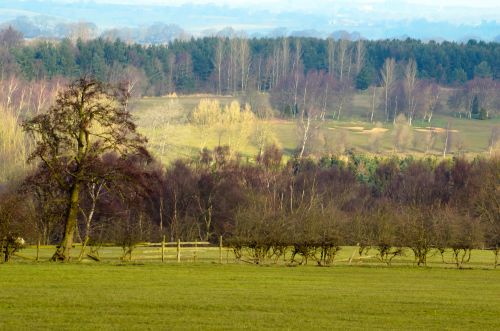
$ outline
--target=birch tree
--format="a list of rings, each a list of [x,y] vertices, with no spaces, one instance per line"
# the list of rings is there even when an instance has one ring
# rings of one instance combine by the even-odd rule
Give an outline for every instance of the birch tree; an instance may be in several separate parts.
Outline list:
[[[364,44],[362,39],[358,39],[356,43],[356,50],[355,69],[355,73],[357,76],[360,72],[364,64],[365,53],[365,49]]]
[[[215,46],[215,55],[213,61],[214,66],[217,74],[217,94],[220,95],[222,94],[222,71],[223,59],[225,51],[225,43],[223,38],[219,37]]]
[[[389,97],[392,90],[394,86],[395,79],[394,74],[396,64],[394,58],[387,58],[385,61],[383,66],[381,70],[381,75],[384,92],[385,101],[384,105],[384,109],[386,117],[387,122],[389,118]]]
[[[416,62],[414,59],[410,59],[408,63],[406,64],[404,74],[404,89],[407,106],[408,122],[411,127],[417,104],[415,96],[416,83],[417,83],[416,79],[417,69]]]

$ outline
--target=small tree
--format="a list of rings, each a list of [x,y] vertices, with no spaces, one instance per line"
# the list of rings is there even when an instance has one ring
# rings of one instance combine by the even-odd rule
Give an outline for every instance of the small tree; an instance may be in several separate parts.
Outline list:
[[[479,104],[479,100],[477,96],[478,95],[474,95],[473,100],[472,98],[471,111],[472,116],[476,118],[479,116],[480,108]]]
[[[22,196],[11,192],[0,195],[0,262],[8,262],[13,254],[24,246],[24,240],[21,236],[29,235],[30,225],[29,215],[23,207],[22,200]]]
[[[404,252],[402,242],[401,244],[402,239],[400,234],[401,228],[399,216],[395,212],[391,211],[389,206],[386,204],[382,204],[381,206],[377,206],[373,212],[369,220],[370,226],[370,237],[371,245],[378,251],[377,258],[380,261],[387,264],[387,266],[391,266],[393,259],[399,256],[402,256]]]
[[[395,150],[401,151],[405,151],[408,145],[411,140],[412,132],[411,128],[408,123],[405,116],[403,114],[399,114],[395,120],[394,137],[394,146]]]

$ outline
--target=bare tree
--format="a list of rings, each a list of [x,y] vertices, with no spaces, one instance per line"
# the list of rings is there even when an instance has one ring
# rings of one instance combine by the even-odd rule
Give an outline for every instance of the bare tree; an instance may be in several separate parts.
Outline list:
[[[417,104],[416,95],[415,97],[415,92],[417,81],[416,77],[417,71],[416,61],[414,59],[410,59],[405,67],[404,74],[404,88],[405,96],[407,104],[407,110],[408,122],[411,127],[413,119],[416,110]]]
[[[372,97],[371,108],[370,123],[373,123],[374,119],[375,106],[376,92],[376,86],[374,85],[372,85]]]
[[[328,43],[328,71],[329,75],[334,76],[335,72],[335,42],[333,38],[331,37],[330,37],[327,39]]]
[[[443,157],[444,159],[451,148],[452,144],[451,130],[452,122],[450,121],[448,121],[445,131],[443,149]]]
[[[493,127],[492,127],[489,139],[488,145],[489,155],[491,156],[493,155],[495,150],[499,149],[500,137],[500,126],[495,126]]]
[[[389,118],[389,97],[392,91],[394,85],[395,79],[395,60],[392,58],[387,58],[384,63],[383,67],[381,70],[381,76],[384,90],[385,100],[384,108],[387,122]]]
[[[250,63],[250,52],[249,48],[248,41],[247,39],[243,37],[239,39],[239,58],[241,85],[240,84],[241,90],[241,91],[245,91],[247,88],[248,79],[249,75]]]
[[[423,119],[430,123],[434,114],[440,107],[440,95],[441,97],[439,85],[433,82],[430,83],[424,83],[422,87],[421,95],[422,99],[423,115]]]
[[[225,53],[225,41],[223,38],[219,37],[215,46],[215,53],[213,61],[214,66],[217,73],[217,94],[220,95],[222,94],[222,68],[223,60]]]
[[[394,145],[395,149],[400,151],[404,151],[408,145],[411,139],[412,132],[407,120],[406,119],[403,113],[400,113],[395,120],[394,137]]]
[[[302,99],[301,114],[298,120],[299,133],[301,137],[300,141],[299,158],[303,157],[309,140],[319,127],[320,126],[313,123],[320,118],[323,105],[323,101],[322,94],[324,94],[325,85],[329,84],[329,76],[322,71],[319,72],[315,71],[310,71],[307,75],[302,83],[301,96]]]
[[[344,38],[342,38],[338,41],[339,71],[339,80],[342,82],[344,78],[344,71],[346,56],[347,56],[348,40]]]
[[[70,259],[70,254],[79,211],[80,193],[83,185],[88,182],[88,167],[96,157],[110,151],[126,154],[134,152],[142,148],[145,139],[135,132],[135,126],[131,119],[131,115],[125,110],[128,97],[125,91],[110,90],[102,84],[96,81],[83,78],[72,83],[67,90],[60,94],[55,104],[47,113],[41,114],[24,123],[25,130],[33,136],[36,142],[36,148],[31,157],[33,159],[38,158],[50,171],[53,180],[58,183],[60,187],[68,193],[66,204],[65,229],[63,238],[52,259],[66,261]]]
[[[286,77],[289,73],[291,56],[290,55],[290,50],[289,41],[287,37],[284,37],[282,43],[282,50],[281,73],[281,77]]]
[[[302,51],[301,46],[300,39],[297,39],[295,44],[294,63],[293,67],[294,79],[294,114],[295,114],[298,104],[298,91],[300,80],[303,76],[303,70],[301,58],[302,58]]]
[[[358,75],[363,67],[364,63],[365,53],[365,49],[364,44],[362,39],[361,38],[357,40],[356,45],[356,50],[355,69],[355,74]]]

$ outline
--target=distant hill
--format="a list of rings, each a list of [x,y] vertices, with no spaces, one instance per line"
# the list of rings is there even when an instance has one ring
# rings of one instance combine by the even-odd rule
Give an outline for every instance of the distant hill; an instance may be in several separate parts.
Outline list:
[[[250,36],[269,36],[286,35],[316,37],[325,37],[331,35],[333,31],[344,31],[357,37],[362,36],[368,39],[398,38],[403,35],[414,39],[431,40],[449,40],[460,41],[469,36],[475,36],[483,40],[498,40],[500,25],[497,21],[486,21],[458,24],[445,21],[433,21],[421,18],[417,19],[390,18],[384,19],[372,13],[343,8],[337,10],[334,16],[330,10],[318,11],[307,11],[288,8],[278,11],[263,7],[253,8],[232,7],[210,4],[152,5],[113,4],[94,1],[42,1],[38,0],[0,1],[0,24],[13,26],[29,38],[40,37],[59,38],[67,36],[73,25],[86,22],[95,27],[95,34],[115,34],[135,42],[146,43],[164,43],[173,39],[213,35],[226,27],[231,27],[234,31],[243,32]]]

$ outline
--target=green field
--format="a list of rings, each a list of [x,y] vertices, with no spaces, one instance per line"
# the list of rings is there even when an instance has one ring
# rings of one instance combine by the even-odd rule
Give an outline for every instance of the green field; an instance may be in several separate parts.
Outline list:
[[[0,330],[233,330],[237,329],[268,330],[394,329],[471,330],[499,330],[500,323],[500,272],[495,270],[460,270],[437,268],[340,266],[324,268],[310,266],[290,268],[279,266],[255,266],[236,264],[193,263],[141,264],[31,264],[15,263],[0,266]]]
[[[68,329],[91,330],[113,329],[158,330],[230,330],[241,329],[264,330],[387,329],[433,329],[494,330],[500,328],[500,269],[493,269],[493,255],[491,251],[474,250],[465,270],[459,270],[450,264],[443,264],[439,254],[431,254],[427,267],[415,267],[410,249],[394,260],[393,266],[388,267],[376,260],[374,248],[367,253],[372,258],[360,259],[356,247],[343,247],[332,267],[318,267],[313,264],[292,267],[271,261],[259,266],[236,261],[230,249],[222,248],[222,264],[219,264],[220,252],[218,247],[196,247],[196,262],[194,262],[194,247],[181,247],[181,263],[177,263],[175,246],[166,248],[165,263],[160,262],[159,247],[137,247],[130,262],[120,262],[121,247],[102,247],[100,251],[101,263],[86,259],[79,263],[62,264],[46,262],[54,250],[54,246],[43,246],[40,251],[40,262],[30,262],[27,258],[36,256],[36,247],[28,247],[6,264],[0,264],[0,330],[39,330]],[[77,245],[73,250],[75,261],[80,249]],[[447,252],[446,259],[451,260],[451,252]],[[352,265],[347,261],[353,256]]]
[[[371,98],[366,92],[354,95],[353,101],[345,108],[341,121],[329,119],[313,124],[319,128],[313,142],[316,154],[321,155],[340,153],[348,148],[363,153],[376,153],[380,155],[391,155],[395,153],[421,155],[425,154],[438,156],[442,155],[445,137],[443,128],[451,121],[452,137],[452,147],[448,155],[467,154],[465,155],[489,154],[488,146],[492,128],[500,124],[500,118],[484,121],[461,119],[441,114],[434,114],[431,127],[438,128],[433,146],[428,150],[425,140],[428,133],[425,129],[430,124],[421,120],[415,120],[406,145],[402,150],[395,151],[394,146],[395,131],[392,122],[387,124],[379,110],[374,119],[378,124],[378,128],[374,130],[375,125],[368,122]],[[225,97],[202,96],[190,96],[145,98],[135,101],[132,108],[140,130],[149,140],[149,146],[155,156],[166,163],[179,158],[189,158],[195,155],[204,147],[211,149],[220,144],[231,144],[231,136],[213,130],[199,128],[189,123],[189,115],[202,98],[217,98],[223,105],[239,98]],[[269,127],[278,146],[284,149],[285,156],[289,157],[297,147],[300,137],[295,120],[270,119],[260,122]],[[231,147],[241,153],[243,157],[252,159],[257,153],[257,147],[251,140],[245,140]],[[375,138],[379,140],[378,146],[374,147],[372,142]],[[445,113],[449,111],[445,106]]]

